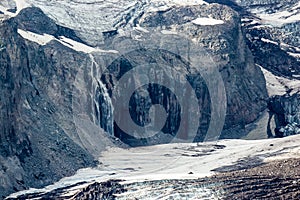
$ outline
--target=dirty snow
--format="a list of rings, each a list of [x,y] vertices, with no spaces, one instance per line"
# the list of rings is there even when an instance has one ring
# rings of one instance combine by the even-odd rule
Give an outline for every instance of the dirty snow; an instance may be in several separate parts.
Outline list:
[[[11,195],[10,197],[15,197],[24,193],[43,192],[50,191],[54,189],[63,187],[83,181],[92,182],[101,182],[113,179],[119,179],[124,180],[123,184],[140,182],[152,180],[179,179],[195,179],[211,175],[215,173],[213,169],[231,165],[242,159],[250,158],[255,156],[264,161],[286,158],[300,158],[300,145],[299,143],[300,135],[283,138],[256,140],[223,140],[215,142],[199,143],[189,143],[169,144],[135,148],[123,149],[115,147],[110,148],[102,154],[99,160],[102,164],[96,168],[88,168],[79,170],[74,176],[64,178],[58,182],[42,189],[31,189],[26,191],[22,191]],[[85,186],[81,185],[69,189],[71,193]],[[193,175],[188,173],[193,171]]]

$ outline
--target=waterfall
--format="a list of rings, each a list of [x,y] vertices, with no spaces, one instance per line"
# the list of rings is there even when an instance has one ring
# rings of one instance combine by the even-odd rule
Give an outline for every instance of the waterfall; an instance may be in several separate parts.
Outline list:
[[[92,96],[93,94],[92,109],[93,113],[92,114],[93,118],[93,122],[98,125],[111,135],[114,135],[113,128],[113,121],[114,123],[113,114],[113,107],[111,99],[108,93],[107,89],[100,79],[101,75],[100,76],[99,70],[100,68],[98,64],[95,60],[93,55],[89,53],[92,64],[91,70],[92,84],[92,89],[93,87]]]

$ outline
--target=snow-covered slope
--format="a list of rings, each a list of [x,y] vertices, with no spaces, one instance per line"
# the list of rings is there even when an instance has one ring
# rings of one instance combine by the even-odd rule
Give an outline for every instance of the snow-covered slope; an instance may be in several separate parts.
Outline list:
[[[58,24],[75,30],[84,41],[92,45],[97,45],[102,44],[104,35],[102,33],[116,30],[116,28],[121,27],[129,23],[133,23],[133,20],[141,14],[144,10],[163,9],[167,9],[173,6],[192,5],[208,4],[204,1],[200,0],[173,1],[169,0],[159,1],[155,0],[151,1],[147,0],[138,1],[138,0],[131,1],[125,0],[85,0],[73,1],[69,0],[59,1],[37,0],[22,0],[40,8],[50,17],[55,20]],[[143,8],[147,6],[147,9]]]
[[[29,6],[30,6],[30,4],[28,0],[2,0],[0,3],[0,19],[3,18],[14,17],[23,9]]]
[[[216,142],[187,144],[189,143],[159,145],[155,146],[133,148],[129,149],[123,149],[115,147],[105,151],[99,159],[102,163],[96,168],[90,168],[79,170],[75,176],[65,178],[58,182],[43,189],[32,189],[20,192],[10,195],[10,197],[16,197],[22,194],[35,193],[37,194],[46,193],[58,188],[63,188],[67,186],[82,182],[88,182],[76,186],[65,189],[65,195],[76,194],[82,188],[94,182],[103,182],[112,179],[124,180],[123,184],[141,182],[140,186],[143,186],[142,182],[154,180],[187,179],[196,179],[214,174],[216,169],[222,171],[222,168],[231,166],[232,169],[239,167],[255,166],[260,163],[287,158],[299,158],[300,152],[299,135],[280,139],[276,139],[254,140],[250,141],[242,140],[224,140]],[[153,192],[159,192],[166,195],[171,191],[173,186],[169,184],[169,187],[165,187],[162,191],[150,191]],[[136,196],[140,195],[148,189],[132,191]],[[200,193],[208,193],[205,189],[196,191]],[[119,196],[121,197],[131,197],[128,193]]]
[[[58,24],[69,28],[75,30],[78,35],[87,43],[93,46],[102,44],[105,36],[103,33],[113,31],[128,24],[134,24],[134,20],[146,10],[148,12],[160,10],[166,10],[174,6],[205,5],[209,4],[202,0],[186,0],[182,1],[176,0],[165,0],[161,1],[155,0],[135,0],[131,1],[125,0],[80,0],[76,1],[68,0],[59,1],[37,0],[13,0],[16,2],[10,2],[10,0],[6,0],[2,3],[0,3],[0,10],[9,17],[13,17],[23,8],[29,5],[39,7],[51,18],[55,20]],[[6,10],[9,8],[13,8],[17,6],[17,13],[12,13]]]
[[[114,50],[104,50],[97,48],[92,47],[65,37],[63,36],[58,39],[51,35],[46,34],[40,35],[29,31],[25,31],[21,29],[18,29],[18,32],[23,38],[36,43],[40,45],[45,45],[50,42],[50,41],[55,40],[68,47],[76,51],[87,53],[97,52],[104,53],[113,53],[117,54],[118,52]]]
[[[283,95],[287,93],[289,91],[291,95],[300,91],[300,80],[290,78],[290,79],[274,75],[269,71],[265,69],[260,66],[260,67],[264,74],[266,81],[266,85],[268,92],[269,96],[278,95]]]
[[[46,34],[40,35],[29,31],[25,31],[21,29],[18,29],[18,33],[25,39],[38,43],[40,45],[45,45],[52,40],[55,39],[54,36]]]
[[[300,21],[300,2],[295,1],[293,2],[284,2],[276,4],[268,3],[270,4],[266,3],[265,5],[261,4],[252,4],[250,7],[250,11],[254,14],[261,19],[261,23],[266,25],[279,26],[279,27],[284,25],[285,24],[291,23],[295,22]]]

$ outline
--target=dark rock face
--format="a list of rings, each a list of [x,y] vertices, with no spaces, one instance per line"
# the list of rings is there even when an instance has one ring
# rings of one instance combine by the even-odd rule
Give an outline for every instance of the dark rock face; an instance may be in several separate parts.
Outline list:
[[[299,79],[300,65],[299,48],[300,44],[299,35],[299,20],[293,20],[288,17],[299,15],[300,10],[299,9],[297,0],[277,1],[279,0],[255,0],[227,1],[217,0],[216,2],[227,5],[235,9],[240,14],[242,22],[242,29],[246,37],[246,43],[254,57],[254,63],[264,68],[273,74],[280,77],[286,77],[292,81],[298,79]],[[268,136],[272,137],[275,135],[279,137],[286,136],[292,134],[298,133],[297,122],[287,122],[287,116],[293,116],[291,109],[286,107],[288,103],[294,109],[296,105],[292,99],[297,99],[294,94],[292,98],[288,93],[299,93],[298,88],[285,86],[287,91],[287,96],[282,96],[270,97],[269,103],[270,115],[268,126]],[[275,122],[276,128],[272,127]]]
[[[145,145],[167,143],[176,136],[182,139],[188,139],[188,134],[184,135],[177,134],[179,128],[181,123],[185,123],[182,118],[188,119],[190,117],[181,115],[183,109],[193,112],[193,103],[187,98],[181,105],[175,95],[168,87],[158,84],[151,83],[143,86],[137,89],[132,95],[130,99],[129,109],[132,120],[139,126],[144,126],[148,124],[153,120],[155,124],[161,123],[164,119],[163,115],[156,112],[153,119],[150,115],[150,108],[154,105],[161,105],[167,114],[165,123],[161,130],[161,133],[144,139],[138,139],[123,131],[115,122],[114,127],[114,134],[119,138],[126,143],[134,146],[139,145]],[[155,63],[159,65],[168,65],[171,63],[174,68],[176,67],[179,72],[185,73],[190,67],[187,62],[178,56],[166,51],[160,50],[145,50],[141,49],[130,53],[124,58],[120,58],[114,61],[108,68],[108,72],[103,74],[102,80],[108,88],[108,94],[114,92],[123,94],[125,97],[124,91],[113,91],[115,85],[117,85],[120,78],[129,71],[146,63]],[[196,136],[196,140],[203,141],[208,128],[210,118],[209,114],[211,109],[209,92],[205,83],[200,74],[189,73],[186,78],[192,86],[195,91],[202,116],[198,120],[201,125]],[[169,86],[174,88],[175,93],[180,94],[184,96],[189,97],[193,91],[188,90],[185,85],[180,82],[173,81],[175,74],[164,73],[164,69],[155,72],[155,77],[152,81],[156,79],[169,80]],[[131,76],[126,85],[135,84],[139,79],[139,74]],[[118,116],[125,127],[128,123],[129,119],[120,112]],[[148,79],[151,80],[151,67],[149,70],[142,73],[145,77],[149,75]],[[126,101],[121,94],[119,102],[124,102],[123,108],[127,107]],[[184,128],[186,134],[190,131],[187,123]]]
[[[282,137],[292,135],[299,134],[300,132],[300,98],[299,94],[293,94],[295,95],[275,96],[271,98],[270,99],[268,105],[270,115],[269,118],[270,118],[269,122],[270,124],[270,120],[274,117],[276,125],[276,126],[275,130],[268,130],[268,134],[270,137],[274,136],[278,137]],[[275,135],[272,134],[272,131],[275,131]]]
[[[294,57],[290,55],[283,49],[279,45],[263,41],[263,38],[268,39],[273,41],[273,37],[277,39],[274,41],[279,41],[280,35],[279,37],[275,36],[280,32],[275,28],[260,28],[256,29],[251,27],[251,25],[246,28],[247,36],[247,43],[251,51],[255,58],[255,63],[256,63],[270,71],[275,74],[280,76],[293,77],[293,75],[297,75],[300,70],[300,62]]]
[[[94,165],[94,156],[98,156],[105,145],[114,144],[109,135],[115,135],[131,145],[144,145],[167,142],[159,137],[155,137],[150,141],[133,139],[113,124],[111,93],[118,79],[129,70],[143,62],[162,63],[180,68],[180,73],[190,70],[189,61],[169,52],[154,50],[132,52],[127,56],[136,62],[130,62],[122,60],[122,56],[110,65],[111,72],[106,76],[100,76],[100,72],[104,66],[97,62],[100,56],[96,53],[87,54],[70,49],[58,41],[59,36],[65,36],[78,42],[82,42],[71,29],[59,26],[46,16],[38,8],[29,8],[22,11],[17,17],[1,22],[0,27],[0,145],[0,176],[3,182],[0,187],[0,195],[4,196],[10,193],[30,187],[40,187],[51,183],[65,176],[73,174],[77,169]],[[225,86],[227,98],[227,113],[222,138],[242,137],[244,126],[254,121],[266,107],[267,94],[263,75],[259,68],[255,66],[251,53],[246,45],[240,23],[240,18],[236,12],[225,6],[213,4],[206,7],[198,6],[175,7],[165,11],[158,11],[146,13],[137,17],[134,22],[139,25],[159,32],[165,29],[175,31],[185,36],[207,50],[217,66]],[[192,111],[188,97],[184,105],[178,105],[176,98],[166,87],[151,84],[143,87],[132,96],[129,107],[132,119],[139,125],[146,125],[150,119],[150,105],[159,104],[164,107],[168,114],[166,123],[162,130],[163,134],[172,137],[176,134],[181,118],[181,109]],[[210,92],[200,75],[191,73],[186,77],[196,91],[199,106],[202,112],[200,119],[191,119],[201,123],[194,141],[203,141],[210,119],[211,106],[210,97]],[[18,28],[40,34],[49,34],[58,38],[43,46],[24,39],[17,32]],[[191,23],[197,16],[211,16],[217,19],[225,19],[225,24],[213,26],[201,26]],[[112,35],[106,34],[105,47],[113,47],[110,41],[120,36],[114,31]],[[190,91],[183,91],[182,96],[189,97]],[[180,91],[182,86],[174,84],[172,86]],[[168,79],[174,78],[172,74],[168,74]],[[236,130],[236,135],[232,135],[232,130]],[[150,72],[144,75],[149,79]],[[148,93],[146,97],[140,93]],[[158,123],[162,120],[155,118]],[[132,77],[133,82],[137,77]],[[216,78],[211,75],[210,79]]]
[[[241,1],[236,1],[237,3],[242,9],[239,11],[243,20],[243,28],[245,32],[247,40],[247,43],[254,57],[255,63],[260,65],[275,74],[281,76],[298,78],[300,67],[299,69],[300,63],[299,56],[293,55],[300,53],[298,48],[300,44],[299,33],[300,22],[297,20],[288,20],[289,16],[295,16],[299,14],[298,1],[294,0],[281,1],[275,0],[243,0]],[[271,16],[260,19],[260,14],[278,15],[278,22],[271,17]]]
[[[64,117],[71,116],[70,98],[68,97],[72,88],[71,82],[74,77],[76,68],[71,66],[77,66],[85,62],[84,56],[63,47],[54,42],[48,46],[40,46],[30,42],[26,42],[17,32],[18,26],[26,26],[26,24],[19,24],[23,17],[22,13],[19,17],[5,21],[1,24],[0,33],[1,44],[3,47],[0,51],[0,155],[0,169],[1,175],[0,198],[10,193],[30,187],[41,187],[61,178],[75,173],[76,170],[80,168],[94,165],[94,158],[84,149],[70,139],[61,125],[60,118],[64,115]],[[24,14],[29,15],[40,11],[34,7],[23,11]],[[58,91],[54,94],[50,92],[51,86],[56,82]],[[44,22],[49,25],[49,20],[43,15],[39,15]],[[52,26],[42,28],[51,30]],[[55,99],[53,95],[57,95]],[[71,131],[75,131],[74,127]]]
[[[228,7],[216,4],[207,6],[179,7],[172,8],[165,11],[150,12],[144,14],[134,21],[136,23],[145,28],[149,27],[159,31],[164,29],[174,31],[183,34],[190,39],[196,40],[198,45],[206,49],[212,57],[218,67],[223,79],[226,91],[227,99],[227,113],[224,130],[220,138],[229,138],[242,137],[244,126],[254,121],[259,116],[260,112],[266,108],[267,92],[266,94],[265,81],[263,75],[258,67],[254,66],[253,58],[245,42],[245,38],[241,29],[240,19],[237,13]],[[207,26],[199,26],[189,23],[199,15],[204,16],[211,16],[216,19],[225,19],[225,25]],[[205,99],[201,105],[207,109],[207,113],[209,113],[209,97],[207,91],[204,90],[197,94]],[[201,131],[194,141],[202,141],[205,131]],[[176,119],[172,119],[172,123],[176,123]],[[185,17],[174,17],[183,15]],[[231,133],[236,131],[236,134]]]
[[[79,42],[84,43],[79,37],[77,37],[74,31],[70,29],[57,25],[54,20],[53,20],[48,17],[39,9],[33,9],[29,8],[29,10],[27,9],[21,10],[17,18],[16,17],[13,21],[18,24],[18,28],[21,28],[22,30],[29,31],[39,34],[47,34],[55,36],[57,38],[63,36],[64,36]]]

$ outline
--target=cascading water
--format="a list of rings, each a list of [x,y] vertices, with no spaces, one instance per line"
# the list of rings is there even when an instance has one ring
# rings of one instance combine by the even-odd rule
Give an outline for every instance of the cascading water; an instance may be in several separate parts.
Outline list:
[[[93,94],[92,94],[94,98],[92,103],[93,117],[93,123],[100,126],[102,128],[108,133],[111,135],[114,135],[113,130],[113,108],[111,99],[105,86],[101,81],[99,75],[98,76],[99,69],[100,69],[98,64],[95,60],[92,54],[90,54],[91,62],[92,60],[92,65],[96,67],[92,67],[91,71]]]

